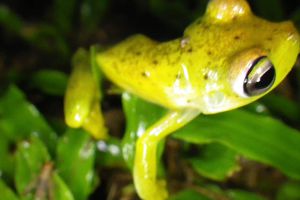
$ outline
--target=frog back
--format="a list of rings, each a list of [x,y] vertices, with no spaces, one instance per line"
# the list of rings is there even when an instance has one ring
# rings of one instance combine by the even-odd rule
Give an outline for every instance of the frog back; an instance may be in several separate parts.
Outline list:
[[[182,91],[187,91],[188,83],[182,83],[182,76],[187,73],[185,68],[179,64],[181,57],[181,44],[179,39],[168,42],[159,43],[142,35],[134,35],[113,47],[101,53],[97,57],[97,61],[101,69],[110,80],[118,86],[125,90],[137,95],[138,96],[152,102],[168,108],[178,108],[186,105],[187,97],[182,95]],[[181,86],[183,90],[179,90]]]

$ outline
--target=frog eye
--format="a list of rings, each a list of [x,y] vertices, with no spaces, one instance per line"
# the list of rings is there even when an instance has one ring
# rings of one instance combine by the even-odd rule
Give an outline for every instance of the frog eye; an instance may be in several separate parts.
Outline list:
[[[243,87],[244,93],[248,96],[254,96],[259,95],[265,92],[272,87],[273,84],[275,79],[275,69],[272,63],[266,56],[262,56],[255,59],[252,63],[247,73],[243,83]]]

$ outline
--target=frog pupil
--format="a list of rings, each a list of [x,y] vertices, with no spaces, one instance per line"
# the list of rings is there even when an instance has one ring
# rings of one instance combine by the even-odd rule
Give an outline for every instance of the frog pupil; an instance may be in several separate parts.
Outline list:
[[[253,96],[261,94],[268,90],[273,84],[275,79],[275,69],[273,65],[269,59],[267,57],[263,56],[256,59],[253,63],[249,71],[248,72],[244,81],[244,92],[249,96]]]

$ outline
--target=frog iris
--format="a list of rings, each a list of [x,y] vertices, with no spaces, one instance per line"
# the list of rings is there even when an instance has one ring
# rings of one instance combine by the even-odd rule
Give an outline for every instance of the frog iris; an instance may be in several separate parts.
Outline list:
[[[265,92],[269,89],[270,89],[273,84],[275,80],[276,72],[275,74],[275,69],[272,63],[266,56],[262,56],[262,57],[257,58],[252,64],[246,75],[243,85],[244,93],[248,96],[254,96],[259,95]]]

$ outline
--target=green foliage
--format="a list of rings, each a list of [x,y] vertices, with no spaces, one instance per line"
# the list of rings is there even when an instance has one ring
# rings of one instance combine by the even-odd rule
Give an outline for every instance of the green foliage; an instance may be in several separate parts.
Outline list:
[[[1,198],[9,200],[19,200],[19,199],[15,193],[14,193],[10,187],[8,187],[6,183],[2,180],[0,180],[0,184]]]
[[[249,1],[253,3],[258,15],[265,18],[272,20],[283,20],[283,14],[282,5],[280,0],[265,0],[261,1]],[[271,5],[273,6],[270,6]]]
[[[77,0],[70,0],[64,1],[56,0],[54,4],[54,16],[55,16],[54,20],[57,25],[57,26],[61,32],[65,33],[69,33],[71,29],[73,21],[72,21],[75,15],[75,11]]]
[[[37,138],[33,136],[30,140],[25,140],[18,145],[17,153],[16,158],[16,162],[15,183],[17,191],[19,195],[22,199],[43,199],[49,197],[49,199],[64,200],[74,200],[73,196],[69,189],[64,182],[54,170],[52,161],[50,161],[50,157],[44,144]]]
[[[296,200],[300,199],[300,183],[298,182],[291,182],[284,183],[278,192],[276,200]]]
[[[57,137],[55,133],[49,125],[44,118],[32,104],[26,101],[25,96],[18,88],[14,86],[10,86],[0,100],[0,115],[5,117],[0,118],[0,127],[1,135],[5,135],[9,140],[9,141],[16,142],[23,139],[28,138],[33,135],[39,137],[46,145],[49,148],[50,152],[54,152]],[[13,108],[19,108],[17,109],[11,109]]]
[[[63,96],[66,88],[67,82],[67,75],[60,71],[52,70],[41,70],[33,73],[31,78],[30,83],[33,88],[37,88],[44,92],[46,94],[58,96]]]
[[[73,130],[71,129],[60,138],[57,148],[57,160],[56,164],[57,170],[59,174],[65,181],[76,198],[76,200],[84,200],[91,193],[94,180],[94,171],[95,149],[95,145],[88,134],[81,130]]]
[[[21,32],[21,28],[23,25],[23,23],[21,19],[7,7],[4,5],[0,5],[0,24],[5,27],[8,31],[17,33]]]
[[[203,14],[208,1],[201,1],[193,0],[189,3],[193,5],[193,7],[189,7],[187,2],[182,0],[177,0],[170,2],[166,0],[149,0],[148,2],[150,11],[156,16],[163,22],[171,26],[179,28],[186,28],[182,26],[184,26],[197,17],[202,15]]]
[[[189,159],[194,169],[201,175],[214,180],[223,180],[238,169],[237,160],[238,156],[242,156],[254,160],[265,163],[277,168],[290,177],[294,179],[300,179],[300,162],[299,158],[300,134],[297,130],[291,128],[278,120],[266,115],[251,112],[241,109],[214,115],[204,116],[200,116],[186,126],[176,132],[171,136],[184,141],[200,145],[200,153],[199,155]],[[123,99],[124,106],[127,119],[127,131],[123,141],[123,155],[126,161],[131,163],[133,159],[134,142],[139,131],[143,131],[148,124],[157,120],[165,111],[161,108],[150,104],[136,97],[133,97],[126,93]],[[236,192],[231,194],[237,198],[246,194],[241,192]]]
[[[100,21],[102,20],[106,10],[109,4],[109,0],[100,0],[102,1],[96,0],[83,0],[80,10],[80,19],[82,27],[89,31],[92,31],[96,29],[99,22]]]
[[[300,135],[298,131],[271,117],[253,113],[241,109],[214,115],[200,116],[171,136],[189,142],[197,144],[205,144],[213,142],[218,142],[235,151],[240,155],[255,160],[271,165],[278,168],[292,178],[300,179],[300,164],[298,148],[300,145]],[[156,106],[147,106],[148,103],[137,98],[133,98],[126,93],[126,97],[122,99],[126,101],[125,110],[125,114],[127,111],[127,130],[130,130],[124,138],[125,143],[123,149],[123,154],[126,160],[132,161],[133,157],[130,153],[134,147],[134,141],[139,130],[143,131],[150,121],[154,122],[160,117],[164,110]],[[234,164],[235,153],[230,150],[226,153],[226,148],[218,146],[208,150],[204,153],[204,157],[213,159],[205,154],[214,154],[219,152],[220,160],[223,157],[225,164],[219,166],[232,168]],[[204,161],[192,161],[193,164],[201,165]],[[128,116],[128,112],[139,112],[134,114]],[[218,166],[215,162],[216,170]],[[205,164],[209,165],[209,161]],[[214,173],[217,177],[217,172]],[[201,169],[206,170],[205,167]]]
[[[17,148],[16,161],[16,167],[15,178],[16,188],[19,194],[23,196],[24,195],[27,199],[33,198],[33,193],[32,195],[31,190],[35,188],[39,179],[39,175],[43,167],[46,163],[50,161],[50,156],[42,142],[38,138],[32,137],[28,140],[23,141],[19,144]]]
[[[207,177],[208,177],[213,180],[221,181],[226,180],[226,178],[231,176],[234,172],[239,170],[239,167],[237,162],[238,156],[238,155],[235,151],[217,143],[210,143],[212,144],[203,145],[203,147],[198,151],[200,151],[199,155],[193,156],[193,157],[189,159],[189,161],[194,169],[201,175]]]
[[[96,156],[96,162],[98,166],[105,167],[124,167],[125,164],[123,159],[122,150],[122,146],[121,142],[122,142],[120,139],[112,137],[111,137],[104,141],[98,141],[96,145],[97,145],[97,148],[98,152]]]
[[[88,134],[80,130],[70,130],[60,138],[55,133],[33,105],[26,101],[23,93],[16,86],[10,86],[0,99],[0,106],[1,116],[0,127],[1,132],[0,153],[1,157],[0,168],[3,177],[14,184],[17,190],[19,197],[25,199],[48,198],[58,200],[68,200],[79,199],[86,199],[91,192],[94,186],[94,173],[95,145]],[[8,188],[4,182],[1,182],[0,187],[3,188],[1,195],[9,197],[4,199],[18,199],[18,195]],[[12,145],[16,145],[16,151],[13,155],[11,151]],[[47,153],[50,149],[51,154]]]
[[[300,116],[300,109],[297,103],[281,95],[270,94],[262,98],[261,102],[265,105],[269,106],[267,107],[273,112],[271,113],[275,113],[285,118],[290,120],[292,122],[297,122]],[[279,105],[285,105],[283,106],[277,106]]]
[[[210,200],[221,199],[240,200],[265,200],[264,198],[260,196],[253,193],[239,190],[233,190],[223,191],[219,189],[215,190],[208,190],[204,189],[198,190],[198,191],[190,189],[182,191],[176,194],[169,199],[172,200],[187,200],[185,199],[192,200]]]
[[[266,199],[260,196],[249,192],[238,190],[229,190],[231,191],[227,191],[227,193],[228,197],[232,200],[264,200]]]
[[[187,190],[183,191],[171,197],[170,200],[187,200],[185,199],[194,200],[212,200],[212,199],[205,196],[195,191],[191,190]]]
[[[49,52],[58,52],[59,57],[63,56],[67,56],[69,53],[69,48],[66,43],[66,42],[62,36],[57,30],[57,29],[49,24],[42,23],[34,26],[25,22],[15,13],[8,7],[0,4],[0,24],[6,30],[15,35],[23,39],[30,44],[44,51]]]
[[[77,198],[74,198],[72,193],[71,192],[68,187],[60,176],[55,172],[52,175],[52,179],[53,185],[52,192],[54,193],[52,198],[56,200],[73,200]]]
[[[174,137],[179,139],[198,144],[213,142],[219,142],[236,151],[240,154],[248,158],[268,164],[278,168],[292,178],[300,179],[300,160],[299,156],[300,135],[299,131],[295,130],[275,119],[270,117],[248,112],[240,109],[223,113],[217,115],[201,116],[196,119],[182,129],[173,134]]]
[[[163,115],[163,109],[158,106],[145,101],[142,101],[137,97],[128,93],[123,93],[122,98],[125,115],[127,121],[126,126],[126,131],[122,141],[122,146],[123,156],[128,166],[132,169],[133,161],[134,161],[135,143],[138,138],[139,134],[142,134],[146,129],[148,127],[152,124]],[[159,145],[158,155],[162,153],[162,145]]]

